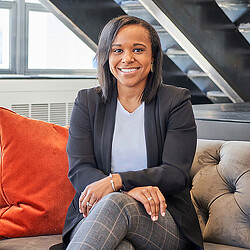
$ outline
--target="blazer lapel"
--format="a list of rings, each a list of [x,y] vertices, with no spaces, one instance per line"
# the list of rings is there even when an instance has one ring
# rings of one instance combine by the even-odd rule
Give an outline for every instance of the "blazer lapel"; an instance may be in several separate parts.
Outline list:
[[[117,89],[115,86],[111,101],[106,104],[104,119],[103,126],[101,144],[101,152],[102,160],[103,172],[108,175],[111,171],[111,158],[112,144],[114,128],[115,123],[117,100]]]
[[[159,165],[159,151],[158,144],[160,137],[159,139],[157,135],[156,120],[156,99],[154,98],[150,103],[146,104],[145,105],[145,117],[144,115],[145,136],[147,152],[147,167],[153,167]]]

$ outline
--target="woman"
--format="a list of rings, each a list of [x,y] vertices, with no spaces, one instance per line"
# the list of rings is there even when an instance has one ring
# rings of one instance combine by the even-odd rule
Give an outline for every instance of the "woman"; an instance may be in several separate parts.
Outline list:
[[[101,34],[97,51],[98,73],[100,87],[80,91],[75,101],[71,119],[67,149],[69,161],[69,178],[76,191],[76,195],[69,208],[66,219],[62,238],[69,249],[195,249],[202,246],[202,239],[198,221],[190,198],[189,187],[189,172],[195,152],[196,142],[196,127],[190,102],[190,96],[187,90],[161,84],[162,53],[159,38],[156,32],[146,21],[130,16],[121,16],[110,21],[104,28]]]

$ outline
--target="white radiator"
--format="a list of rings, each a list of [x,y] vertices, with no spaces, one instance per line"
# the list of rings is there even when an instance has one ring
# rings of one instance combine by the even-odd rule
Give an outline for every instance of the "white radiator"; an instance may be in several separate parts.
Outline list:
[[[38,104],[40,103],[34,104],[12,104],[11,106],[11,110],[12,110],[18,114],[35,119],[53,123],[57,124],[62,126],[69,125],[70,121],[70,118],[73,107],[73,102],[71,103],[48,103]]]

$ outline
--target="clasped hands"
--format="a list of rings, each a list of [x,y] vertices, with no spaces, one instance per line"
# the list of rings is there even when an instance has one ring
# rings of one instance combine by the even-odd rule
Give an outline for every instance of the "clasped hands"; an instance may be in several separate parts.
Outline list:
[[[125,193],[130,196],[137,200],[143,204],[147,212],[151,217],[152,220],[154,221],[158,220],[159,212],[160,212],[162,216],[165,216],[166,206],[166,202],[164,197],[158,187],[154,186],[146,186],[142,187],[136,187]],[[110,178],[106,177],[87,186],[80,196],[79,201],[79,209],[80,213],[82,213],[84,217],[87,217],[91,208],[96,205],[101,198],[108,194],[113,192],[113,189],[111,185]],[[119,174],[113,174],[114,182],[117,190],[122,187],[122,183]]]

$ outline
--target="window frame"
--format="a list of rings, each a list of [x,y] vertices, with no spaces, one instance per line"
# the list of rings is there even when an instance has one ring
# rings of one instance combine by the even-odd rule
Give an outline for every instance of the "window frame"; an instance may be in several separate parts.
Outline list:
[[[10,29],[9,36],[10,46],[9,61],[10,69],[0,69],[0,78],[15,78],[19,77],[24,78],[42,78],[46,77],[53,78],[85,78],[87,77],[96,78],[96,69],[28,69],[28,39],[29,11],[37,11],[50,13],[50,11],[41,4],[31,3],[25,2],[25,0],[7,1],[0,1],[0,8],[5,8],[10,9]],[[94,49],[89,46],[88,41],[86,42],[81,37],[79,38],[85,42],[92,50]],[[73,33],[77,35],[77,34],[70,29]],[[66,27],[70,28],[69,26]]]
[[[16,36],[13,36],[13,34],[15,34],[17,29],[16,24],[17,24],[16,15],[16,6],[15,2],[7,1],[1,2],[0,0],[0,9],[7,9],[10,11],[9,14],[9,68],[7,69],[0,69],[0,75],[1,73],[8,74],[15,74],[15,65],[16,43]]]

